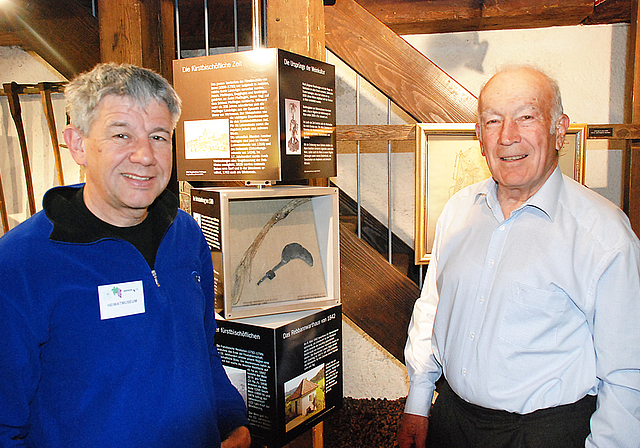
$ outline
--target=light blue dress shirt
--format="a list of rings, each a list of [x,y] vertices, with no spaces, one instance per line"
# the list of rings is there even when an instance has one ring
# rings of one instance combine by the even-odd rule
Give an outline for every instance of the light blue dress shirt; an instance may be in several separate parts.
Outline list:
[[[404,412],[428,416],[436,381],[443,372],[453,390],[462,398],[479,406],[524,414],[540,409],[574,402],[589,394],[598,394],[598,408],[591,420],[592,432],[586,442],[587,447],[640,447],[640,243],[623,212],[612,203],[569,178],[556,169],[540,190],[505,220],[497,199],[495,181],[489,179],[462,190],[449,200],[437,224],[432,256],[421,296],[416,302],[408,334],[405,355],[411,385]]]

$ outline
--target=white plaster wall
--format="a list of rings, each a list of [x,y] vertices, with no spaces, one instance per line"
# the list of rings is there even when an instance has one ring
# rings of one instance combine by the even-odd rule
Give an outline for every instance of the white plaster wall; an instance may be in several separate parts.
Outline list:
[[[613,25],[562,27],[538,29],[477,32],[405,36],[406,40],[470,91],[477,96],[484,82],[501,67],[510,64],[524,63],[537,65],[558,80],[563,96],[564,107],[572,122],[593,124],[610,123],[623,123],[623,104],[627,24]],[[358,398],[396,398],[406,395],[408,385],[405,368],[362,333],[354,324],[344,321],[344,395]],[[414,121],[392,105],[390,120],[387,115],[388,105],[386,98],[333,55],[328,53],[327,61],[336,65],[337,124],[403,124]],[[412,247],[414,230],[414,159],[412,154],[392,154],[391,185],[392,230]],[[621,151],[593,140],[588,144],[586,160],[586,184],[615,203],[620,204]],[[363,206],[383,223],[387,223],[387,154],[362,154],[360,158],[360,195]],[[339,155],[338,160],[338,176],[332,180],[355,199],[356,195],[356,155]],[[357,83],[360,90],[359,107],[356,111]]]
[[[403,365],[347,318],[343,318],[343,355],[344,367],[343,390],[344,396],[356,398],[379,398],[396,399],[407,395],[409,382]]]
[[[433,35],[405,36],[406,40],[477,96],[485,81],[502,67],[511,64],[532,64],[538,66],[558,81],[563,97],[564,108],[573,123],[623,123],[627,31],[628,24],[558,27],[538,29],[476,32]],[[621,194],[621,151],[617,149],[608,150],[606,142],[591,140],[587,147],[585,184],[619,205]]]
[[[41,209],[42,196],[46,190],[57,184],[57,178],[52,143],[42,105],[40,95],[19,95],[25,131],[37,210]],[[26,185],[18,136],[6,96],[0,96],[0,171],[9,221],[11,228],[29,216]],[[0,46],[0,83],[36,84],[40,82],[53,82],[66,81],[63,77],[20,48]],[[65,143],[61,135],[66,122],[63,95],[54,93],[52,99],[59,144]],[[79,169],[65,148],[60,149],[63,164],[65,183],[74,183],[80,180]],[[0,236],[3,231],[0,225]]]

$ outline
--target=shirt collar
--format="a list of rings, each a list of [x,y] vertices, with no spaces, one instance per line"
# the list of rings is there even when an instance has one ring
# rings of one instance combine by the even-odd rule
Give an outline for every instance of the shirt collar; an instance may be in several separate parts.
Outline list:
[[[563,175],[558,165],[555,170],[543,185],[527,202],[525,206],[529,205],[537,208],[544,212],[548,216],[551,221],[553,221],[557,209],[557,205],[562,187],[563,181]]]
[[[516,210],[522,209],[528,206],[534,207],[546,214],[551,221],[554,219],[561,190],[563,182],[563,175],[558,165],[551,175],[539,190],[520,207]],[[476,196],[475,201],[476,205],[483,197],[488,207],[492,210],[501,210],[499,204],[497,197],[497,184],[492,178],[488,178],[481,186]]]

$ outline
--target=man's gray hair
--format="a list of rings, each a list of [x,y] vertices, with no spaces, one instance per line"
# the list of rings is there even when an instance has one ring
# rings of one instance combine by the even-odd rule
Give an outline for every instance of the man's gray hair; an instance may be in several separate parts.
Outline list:
[[[102,63],[95,66],[91,71],[83,73],[75,77],[65,88],[66,110],[72,124],[85,134],[89,133],[96,116],[98,106],[103,98],[109,95],[126,96],[131,98],[141,106],[145,108],[151,98],[165,103],[169,110],[174,129],[181,114],[181,101],[176,92],[166,79],[153,71],[130,64]]]
[[[546,78],[552,91],[553,97],[553,104],[551,110],[551,129],[550,131],[553,135],[556,131],[555,127],[558,121],[563,114],[564,113],[563,108],[562,99],[560,89],[557,81],[545,73],[539,70]]]
[[[556,124],[564,112],[563,110],[562,99],[560,89],[557,81],[546,73],[541,69],[532,65],[523,64],[519,65],[510,65],[503,67],[499,70],[496,73],[521,69],[526,69],[538,72],[540,74],[546,79],[551,90],[553,98],[552,106],[550,111],[551,117],[551,122],[550,133],[555,135],[556,129]],[[484,88],[491,78],[482,85],[481,95]],[[480,101],[478,101],[478,118],[480,115]]]

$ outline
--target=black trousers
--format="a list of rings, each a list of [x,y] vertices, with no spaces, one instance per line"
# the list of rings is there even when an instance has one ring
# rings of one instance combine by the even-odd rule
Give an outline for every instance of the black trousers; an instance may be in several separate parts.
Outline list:
[[[456,395],[445,380],[440,388],[439,394],[433,407],[429,421],[427,448],[584,448],[586,439],[590,432],[590,418],[596,408],[596,397],[588,395],[576,403],[540,410],[525,415],[483,408],[466,402]]]

